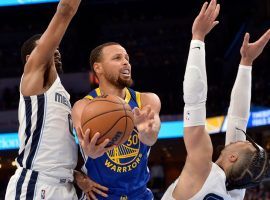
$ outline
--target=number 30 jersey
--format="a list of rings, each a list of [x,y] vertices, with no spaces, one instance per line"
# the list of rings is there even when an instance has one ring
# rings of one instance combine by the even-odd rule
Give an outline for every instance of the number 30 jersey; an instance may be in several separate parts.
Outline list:
[[[108,199],[112,200],[127,199],[131,200],[134,199],[141,199],[139,196],[145,194],[145,195],[142,199],[145,199],[147,195],[153,194],[145,187],[149,179],[149,171],[147,167],[148,154],[151,148],[139,141],[138,135],[134,130],[131,135],[127,141],[121,145],[118,146],[112,150],[107,152],[102,156],[96,159],[92,159],[89,157],[85,157],[85,169],[87,174],[91,179],[100,184],[109,188],[108,194],[108,198],[104,198],[100,196],[97,196],[98,199]],[[140,94],[139,92],[136,92],[129,88],[126,89],[125,101],[129,104],[132,109],[135,107],[141,107]],[[100,89],[98,88],[88,93],[90,94],[84,98],[92,99],[96,97],[101,95]]]

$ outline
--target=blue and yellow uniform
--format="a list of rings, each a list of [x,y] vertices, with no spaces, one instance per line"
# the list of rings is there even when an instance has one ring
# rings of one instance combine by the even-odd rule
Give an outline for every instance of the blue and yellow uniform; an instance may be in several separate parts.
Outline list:
[[[152,200],[153,198],[152,192],[146,187],[150,174],[147,166],[148,158],[150,147],[144,144],[139,140],[138,135],[134,130],[131,135],[127,141],[123,144],[106,153],[102,156],[96,159],[89,158],[88,156],[85,162],[84,168],[87,174],[91,179],[100,184],[109,188],[108,197],[106,198],[97,195],[97,199],[116,200]],[[137,107],[141,108],[140,93],[133,90],[129,88],[126,88],[125,100],[132,108]],[[101,95],[100,89],[98,88],[89,93],[85,98],[92,99],[96,97]]]

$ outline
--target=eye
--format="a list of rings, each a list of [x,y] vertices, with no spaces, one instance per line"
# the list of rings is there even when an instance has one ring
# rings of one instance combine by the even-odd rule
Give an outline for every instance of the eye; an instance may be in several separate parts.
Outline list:
[[[119,56],[117,56],[112,59],[117,60],[118,60],[122,58]]]

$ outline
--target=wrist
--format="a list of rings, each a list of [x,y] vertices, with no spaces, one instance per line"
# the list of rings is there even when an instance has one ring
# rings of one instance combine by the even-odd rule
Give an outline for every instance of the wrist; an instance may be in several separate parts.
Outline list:
[[[193,34],[192,36],[192,40],[199,40],[203,42],[204,42],[205,36],[204,36],[200,34]]]
[[[248,66],[252,66],[253,62],[253,60],[248,58],[243,58],[242,56],[240,63],[240,65]]]

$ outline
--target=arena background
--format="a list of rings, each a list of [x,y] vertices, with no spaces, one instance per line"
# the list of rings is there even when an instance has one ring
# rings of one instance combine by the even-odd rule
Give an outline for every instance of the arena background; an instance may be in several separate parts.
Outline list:
[[[191,26],[203,2],[202,0],[175,1],[147,0],[83,0],[79,10],[68,29],[60,46],[65,74],[63,78],[64,85],[71,95],[71,103],[82,97],[92,88],[96,86],[94,79],[89,73],[89,54],[92,48],[104,42],[113,41],[118,42],[126,48],[130,56],[135,90],[155,92],[161,99],[162,105],[161,115],[163,136],[152,148],[148,165],[153,172],[153,176],[149,183],[149,186],[154,192],[158,200],[169,184],[178,176],[185,161],[186,153],[179,128],[182,118],[183,105],[182,94],[182,83],[191,35]],[[224,142],[225,119],[229,102],[230,92],[235,79],[240,57],[239,51],[244,33],[248,31],[251,35],[251,41],[257,39],[270,25],[270,0],[220,0],[221,8],[219,19],[220,23],[206,38],[207,67],[209,89],[208,93],[207,112],[209,119],[209,129],[216,134],[211,135],[215,148]],[[18,126],[17,117],[17,110],[19,97],[18,86],[23,67],[20,58],[20,47],[25,40],[34,34],[43,32],[47,26],[56,9],[57,3],[40,4],[0,7],[0,150],[0,200],[4,198],[6,186],[10,177],[15,172],[14,161],[17,154],[17,149],[10,146],[9,136],[16,134]],[[248,132],[260,144],[270,151],[270,133],[269,129],[270,119],[270,83],[269,79],[270,71],[270,46],[269,43],[264,52],[254,63],[252,86],[252,112]],[[270,199],[270,182],[266,181],[259,187],[248,190],[245,200]],[[162,174],[160,170],[164,171],[164,177],[155,174]],[[9,0],[0,0],[1,5]],[[172,123],[176,123],[176,129],[172,128]]]

